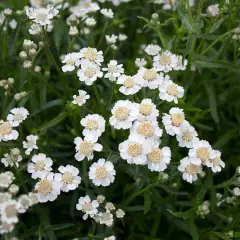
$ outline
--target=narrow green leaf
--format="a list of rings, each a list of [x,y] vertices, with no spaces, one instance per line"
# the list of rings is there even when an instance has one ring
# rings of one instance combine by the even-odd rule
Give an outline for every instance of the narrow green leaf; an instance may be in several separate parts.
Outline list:
[[[151,192],[150,191],[146,191],[145,193],[144,191],[144,214],[148,213],[151,208],[151,201],[152,203],[151,198]]]
[[[232,129],[234,130],[230,130],[225,134],[218,139],[213,146],[215,147],[213,148],[219,149],[226,145],[232,138],[237,137],[236,135],[237,129]]]
[[[51,231],[56,231],[72,227],[73,226],[75,225],[71,223],[65,223],[67,224],[62,224],[52,225],[43,229],[44,232]]]
[[[213,25],[210,30],[209,33],[213,33],[218,29],[219,29],[223,22],[225,22],[225,18],[220,18],[222,19],[217,20]]]

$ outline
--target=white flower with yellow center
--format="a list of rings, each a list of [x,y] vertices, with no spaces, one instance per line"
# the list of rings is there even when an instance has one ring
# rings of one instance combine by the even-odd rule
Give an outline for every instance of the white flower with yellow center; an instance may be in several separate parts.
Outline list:
[[[202,170],[202,169],[201,165],[196,165],[192,163],[189,157],[185,157],[180,161],[180,165],[178,166],[178,170],[183,173],[182,176],[183,179],[190,183],[191,183],[197,180],[198,178],[197,174],[199,174]]]
[[[34,149],[38,149],[38,146],[35,144],[37,144],[38,136],[32,135],[30,135],[26,137],[26,140],[28,141],[23,141],[23,148],[25,148],[26,149],[25,154],[30,155],[30,154],[33,150]]]
[[[81,106],[85,104],[86,103],[86,99],[87,101],[90,97],[90,95],[88,95],[86,91],[82,90],[78,90],[78,94],[79,94],[78,96],[76,95],[73,96],[74,101],[73,99],[72,103],[74,104],[78,104],[76,105]]]
[[[1,141],[5,141],[16,140],[18,138],[19,134],[16,130],[13,130],[13,126],[11,122],[7,121],[0,120],[0,143]]]
[[[120,100],[118,101],[117,101],[111,111],[113,116],[110,117],[109,121],[111,125],[112,126],[116,129],[127,129],[131,128],[133,121],[135,121],[137,119],[138,115],[138,109],[137,104],[134,103],[128,100]]]
[[[175,134],[180,134],[181,130],[181,126],[186,123],[185,117],[184,113],[182,109],[176,108],[175,107],[170,109],[169,114],[164,114],[162,121],[165,127],[166,133],[172,136],[177,135]]]
[[[84,214],[83,218],[85,221],[88,217],[93,218],[98,212],[99,203],[95,200],[92,201],[88,195],[84,196],[86,197],[80,197],[77,204],[76,205],[76,209],[82,211]]]
[[[79,78],[79,81],[84,82],[86,85],[91,86],[97,79],[102,77],[103,75],[103,73],[100,68],[96,63],[87,61],[83,61],[81,65],[81,69],[78,70],[77,74]]]
[[[166,77],[165,75],[165,80],[160,84],[159,89],[159,98],[168,102],[172,102],[173,100],[176,104],[178,103],[178,99],[183,97],[184,95],[184,88],[176,84],[172,81],[168,75]]]
[[[221,152],[217,150],[212,150],[210,154],[210,156],[209,160],[205,161],[204,164],[205,165],[208,167],[210,167],[214,173],[219,172],[221,172],[222,168],[226,167],[225,166],[225,164],[221,159]]]
[[[76,137],[74,140],[75,145],[76,145],[75,149],[76,149],[75,159],[78,161],[82,161],[85,157],[89,160],[92,160],[94,156],[94,151],[100,152],[102,149],[103,148],[101,144],[97,143],[96,144],[97,140],[93,135],[88,135],[83,139],[80,137]]]
[[[9,167],[8,166],[12,167],[14,166],[18,168],[19,166],[19,162],[22,161],[22,156],[20,155],[15,155],[6,153],[5,155],[4,153],[4,158],[1,159],[2,164],[3,163],[5,167]]]
[[[149,55],[154,56],[158,54],[161,49],[161,47],[157,45],[151,44],[147,45],[147,47],[145,48],[145,52]]]
[[[156,107],[156,106],[152,101],[151,99],[143,99],[139,105],[138,104],[139,109],[139,113],[138,118],[139,121],[156,121],[158,116],[159,116],[159,112]]]
[[[133,76],[128,76],[124,74],[120,76],[117,81],[117,84],[121,84],[122,85],[119,90],[119,91],[125,95],[132,95],[136,93],[141,89],[143,84]]]
[[[0,209],[1,221],[6,223],[8,224],[17,223],[18,221],[18,214],[21,207],[21,204],[15,200],[11,200],[7,201],[2,204],[1,203]]]
[[[163,74],[162,73],[158,73],[156,69],[154,68],[148,69],[143,67],[139,69],[137,75],[136,73],[135,77],[139,82],[143,83],[143,87],[149,87],[151,89],[157,89],[162,82],[164,78]]]
[[[8,233],[12,232],[14,228],[15,225],[13,224],[7,224],[6,222],[2,222],[0,225],[0,232],[1,234]]]
[[[43,153],[39,153],[39,154],[33,156],[30,163],[28,163],[27,168],[28,168],[28,172],[31,173],[31,176],[33,179],[40,178],[48,173],[52,170],[52,167],[53,161],[48,157],[44,154]]]
[[[168,72],[172,70],[177,67],[178,62],[178,58],[174,53],[173,55],[170,51],[166,50],[167,51],[164,51],[160,54],[154,57],[153,62],[154,60],[153,65],[157,70],[158,71]]]
[[[116,172],[114,168],[114,165],[109,161],[104,160],[106,159],[99,159],[98,161],[94,163],[90,166],[89,175],[89,179],[91,179],[94,185],[99,186],[104,186],[104,187],[108,186],[112,183],[113,183],[115,178]]]
[[[79,175],[79,170],[75,167],[71,165],[67,165],[66,167],[62,166],[61,165],[58,169],[60,173],[56,173],[55,175],[55,179],[56,181],[61,183],[61,190],[65,192],[69,192],[71,190],[75,190],[81,182],[81,177],[77,175]]]
[[[150,171],[155,171],[160,172],[164,171],[167,167],[171,160],[171,151],[169,147],[165,147],[161,148],[157,147],[154,147],[151,152],[147,154],[147,161],[148,169],[152,170]]]
[[[7,119],[10,123],[11,121],[12,126],[15,127],[19,126],[19,124],[23,122],[23,121],[27,119],[27,117],[29,114],[28,110],[22,107],[18,108],[15,108],[10,110],[10,114],[7,115]]]
[[[151,152],[153,144],[149,141],[147,141],[142,137],[141,137],[134,135],[130,135],[128,140],[125,141],[120,144],[119,145],[119,149],[121,158],[125,160],[130,164],[132,164],[145,165],[147,162],[147,154]]]
[[[106,78],[107,78],[111,81],[116,81],[117,78],[121,76],[121,74],[123,74],[124,73],[123,64],[119,64],[118,66],[118,62],[115,60],[109,60],[111,61],[107,64],[107,68],[102,68],[103,71],[108,72],[103,76]]]
[[[47,8],[41,8],[35,9],[37,8],[31,8],[27,7],[26,10],[26,14],[30,20],[43,26],[48,25],[50,24],[52,19],[59,13],[59,10],[58,10],[52,6],[49,5]]]
[[[48,201],[54,201],[60,193],[62,184],[61,183],[56,181],[54,173],[51,172],[47,174],[41,176],[40,180],[35,186],[35,192],[37,192],[37,196],[38,200],[40,203],[44,203]]]
[[[62,66],[62,71],[65,72],[70,72],[74,71],[76,67],[80,66],[81,62],[80,60],[81,54],[76,52],[72,52],[74,53],[70,53],[64,56],[64,59],[61,61],[66,65]]]
[[[199,140],[197,136],[199,136],[198,135],[194,127],[192,126],[187,122],[185,122],[180,128],[180,133],[176,135],[176,138],[178,142],[180,147],[184,147],[191,148],[193,147],[193,143],[198,141]]]
[[[15,178],[12,172],[8,171],[6,172],[0,173],[0,188],[8,188],[12,183]]]
[[[98,51],[96,48],[92,48],[88,47],[89,48],[84,48],[80,50],[80,58],[82,59],[81,63],[83,64],[87,62],[87,61],[90,62],[95,63],[100,66],[104,59],[103,58],[103,53],[102,51]]]
[[[106,122],[104,118],[101,116],[97,114],[88,114],[87,116],[80,121],[81,125],[85,128],[83,131],[83,135],[85,136],[92,135],[97,139],[100,137],[105,130],[105,126]]]
[[[177,56],[178,60],[177,66],[173,69],[176,70],[186,70],[187,64],[188,64],[188,60],[186,59],[185,58],[183,62],[183,57],[181,56]]]
[[[206,163],[210,160],[210,156],[212,151],[212,148],[208,141],[202,140],[198,141],[193,143],[193,147],[194,148],[190,149],[188,154],[191,161],[193,163],[197,165],[206,165]]]

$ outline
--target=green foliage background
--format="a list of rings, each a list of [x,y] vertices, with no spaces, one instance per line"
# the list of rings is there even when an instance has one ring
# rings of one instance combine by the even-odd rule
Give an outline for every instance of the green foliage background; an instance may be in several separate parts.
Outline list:
[[[92,185],[87,176],[87,169],[91,163],[87,161],[77,162],[74,158],[75,151],[73,141],[74,137],[81,136],[82,129],[79,122],[82,117],[91,112],[103,115],[107,120],[110,116],[110,110],[115,101],[127,98],[117,91],[118,87],[106,79],[98,80],[94,87],[87,87],[80,83],[75,74],[62,74],[60,56],[72,51],[74,42],[84,46],[96,47],[104,52],[107,48],[105,42],[100,40],[106,20],[96,13],[97,27],[87,37],[80,35],[73,40],[69,37],[66,23],[67,11],[61,11],[60,18],[55,19],[53,33],[49,34],[46,46],[36,57],[35,63],[51,74],[38,74],[24,70],[18,55],[22,48],[23,39],[34,39],[28,32],[29,24],[25,16],[16,16],[18,24],[15,31],[0,32],[0,52],[1,56],[0,79],[12,77],[16,80],[10,96],[6,98],[0,89],[2,117],[6,116],[11,108],[24,105],[31,113],[20,129],[20,140],[9,143],[0,143],[1,156],[13,147],[21,147],[21,143],[29,133],[40,135],[39,152],[45,153],[54,160],[55,171],[61,165],[73,164],[79,168],[83,179],[82,183],[76,191],[60,195],[54,203],[39,204],[30,209],[27,213],[21,216],[21,221],[17,226],[15,234],[24,240],[33,239],[55,240],[79,238],[80,239],[99,239],[116,233],[117,239],[146,239],[150,240],[165,239],[204,239],[208,240],[229,239],[226,233],[232,229],[235,233],[235,239],[240,239],[240,216],[238,204],[234,207],[217,208],[216,191],[228,196],[229,179],[233,176],[240,161],[239,129],[240,119],[240,75],[239,42],[231,40],[232,30],[236,28],[240,22],[239,16],[239,0],[230,0],[229,9],[216,18],[209,18],[203,15],[206,11],[207,6],[217,2],[208,0],[200,0],[193,9],[186,9],[184,0],[176,11],[163,11],[160,6],[144,0],[133,0],[114,8],[115,17],[109,24],[106,33],[124,32],[129,38],[115,51],[108,51],[105,57],[105,63],[112,59],[116,59],[124,64],[125,72],[133,75],[137,70],[133,62],[139,55],[140,44],[149,44],[155,42],[163,46],[159,36],[160,32],[168,49],[187,58],[189,62],[187,71],[171,73],[172,79],[185,88],[185,98],[177,105],[184,110],[188,120],[197,130],[201,138],[210,142],[214,148],[221,151],[226,167],[221,173],[214,175],[208,172],[206,177],[191,185],[183,181],[177,169],[180,159],[187,155],[187,150],[179,148],[175,139],[164,134],[162,145],[168,145],[172,150],[172,161],[167,171],[170,177],[166,183],[157,182],[157,173],[152,173],[144,167],[133,166],[120,159],[117,145],[128,137],[128,131],[117,131],[111,128],[108,123],[105,133],[100,138],[104,148],[103,152],[96,154],[94,161],[100,157],[108,159],[114,163],[117,173],[114,184],[106,188],[98,188]],[[87,194],[95,197],[99,194],[105,194],[107,201],[111,201],[127,213],[122,221],[117,221],[112,229],[97,225],[91,220],[83,221],[82,216],[75,208],[78,198]],[[132,100],[138,102],[145,97],[153,99],[161,114],[168,111],[173,105],[159,100],[157,91],[146,91],[133,96]],[[17,177],[17,183],[31,192],[35,183],[26,171],[26,164],[30,160],[26,158]],[[86,103],[86,108],[74,107],[70,104],[72,97],[80,88],[86,90],[92,98]],[[196,215],[196,207],[206,199],[211,201],[211,213],[203,220]],[[0,9],[9,7],[15,10],[21,9],[28,4],[26,0],[0,1]],[[161,28],[151,25],[149,21],[153,12],[159,13]],[[29,93],[27,97],[18,103],[13,99],[13,95],[23,90]],[[121,23],[127,26],[123,29],[118,28]],[[233,217],[233,221],[228,224],[228,217]],[[196,71],[191,71],[191,66],[196,66]],[[106,2],[105,7],[113,6]],[[138,28],[142,29],[142,33],[138,33]],[[222,5],[225,1],[218,1]],[[140,20],[139,16],[146,18]],[[177,182],[177,187],[172,186]]]

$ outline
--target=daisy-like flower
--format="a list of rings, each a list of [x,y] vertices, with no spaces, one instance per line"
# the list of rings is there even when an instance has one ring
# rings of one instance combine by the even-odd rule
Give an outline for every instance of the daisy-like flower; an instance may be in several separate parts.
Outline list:
[[[188,154],[191,162],[197,165],[206,165],[209,160],[210,160],[210,156],[212,151],[212,148],[208,141],[203,140],[198,141],[193,143],[193,148],[189,150],[189,152]]]
[[[78,104],[76,105],[81,106],[85,104],[86,103],[86,99],[87,101],[90,97],[90,95],[88,95],[86,91],[82,90],[78,90],[79,95],[78,96],[76,95],[73,96],[74,101],[73,99],[72,103],[74,104]]]
[[[20,213],[25,213],[29,208],[30,207],[34,204],[33,203],[31,199],[30,197],[29,199],[29,196],[25,194],[21,195],[20,195],[18,199],[18,203],[19,202],[21,206],[19,210]]]
[[[123,74],[124,73],[123,64],[119,64],[118,66],[118,62],[115,60],[109,60],[111,61],[107,64],[107,68],[102,68],[102,70],[107,72],[104,76],[104,77],[109,79],[111,81],[116,81],[117,78],[121,76],[121,74]]]
[[[33,179],[40,178],[43,176],[44,176],[52,170],[52,166],[53,162],[51,159],[44,154],[43,153],[39,153],[39,154],[33,156],[31,160],[33,162],[28,163],[27,168],[28,166],[28,172],[31,173],[31,176]]]
[[[135,77],[138,81],[142,82],[144,87],[149,87],[151,89],[155,89],[159,87],[159,86],[162,82],[164,78],[164,77],[162,73],[158,73],[155,68],[148,69],[143,67],[139,69],[138,72],[135,76]]]
[[[117,84],[121,84],[122,85],[119,90],[122,93],[126,95],[132,95],[138,92],[142,87],[142,83],[136,80],[134,76],[128,76],[123,74],[123,75],[120,76],[117,81]]]
[[[184,88],[176,84],[172,81],[168,75],[166,77],[165,75],[165,80],[160,84],[159,89],[159,98],[168,102],[174,101],[174,103],[178,104],[178,99],[183,97],[184,95]]]
[[[178,58],[174,53],[173,55],[170,51],[166,50],[167,51],[163,51],[160,55],[155,56],[153,60],[153,65],[157,70],[158,71],[168,72],[172,70],[177,67],[178,62]]]
[[[40,177],[40,181],[35,185],[35,190],[37,193],[37,197],[39,202],[44,203],[48,201],[54,201],[60,193],[61,188],[62,184],[61,183],[56,181],[54,173],[50,172],[50,173],[43,175]]]
[[[120,100],[118,101],[117,101],[111,111],[113,115],[113,116],[110,117],[109,121],[112,126],[116,129],[128,129],[132,126],[132,122],[137,119],[138,115],[138,109],[136,104],[128,100]]]
[[[110,211],[105,211],[107,212],[101,212],[96,215],[94,219],[95,219],[95,221],[110,227],[111,226],[113,225],[113,220],[114,222],[113,215]]]
[[[145,48],[145,52],[149,55],[154,56],[158,54],[161,49],[161,47],[157,45],[151,44],[147,45],[147,47]]]
[[[0,232],[1,234],[8,233],[12,232],[14,228],[14,224],[9,224],[5,222],[2,222],[0,225]]]
[[[198,141],[199,140],[197,136],[199,136],[198,135],[194,127],[192,126],[187,122],[185,122],[180,128],[180,133],[176,135],[176,138],[178,142],[180,147],[184,147],[191,148],[193,147],[193,143]]]
[[[6,153],[5,155],[4,153],[4,158],[1,159],[2,164],[3,163],[5,167],[9,167],[9,166],[11,167],[16,166],[18,169],[19,165],[19,162],[22,161],[22,156],[20,155],[15,155]]]
[[[7,115],[7,119],[10,123],[11,121],[12,126],[15,127],[19,126],[19,124],[23,122],[27,117],[29,114],[28,110],[22,107],[18,108],[15,108],[11,110],[10,109],[10,114]]]
[[[125,41],[127,38],[128,40],[128,36],[124,34],[119,34],[118,38],[120,42],[121,41]]]
[[[207,11],[207,15],[210,17],[217,17],[220,13],[219,4],[216,4],[208,6]]]
[[[97,114],[90,114],[88,115],[80,121],[81,125],[86,128],[83,131],[83,135],[85,136],[92,135],[96,138],[100,137],[105,130],[105,126],[106,122],[104,118],[101,116]]]
[[[26,8],[26,14],[30,20],[31,19],[34,22],[39,24],[43,26],[50,24],[52,19],[59,13],[59,10],[58,10],[52,6],[49,5],[47,8],[37,8],[39,9],[33,8]]]
[[[91,62],[95,63],[100,66],[104,59],[103,58],[103,53],[102,51],[98,51],[96,48],[92,48],[88,47],[89,48],[84,48],[80,50],[80,56],[82,59],[83,64],[86,63],[86,59],[87,60]]]
[[[33,150],[34,149],[38,149],[38,146],[35,144],[37,144],[38,136],[32,135],[30,135],[26,137],[26,141],[23,141],[23,148],[25,148],[26,149],[25,154],[30,155],[30,154]]]
[[[144,67],[147,63],[145,59],[143,58],[136,58],[135,63],[135,65],[139,68],[140,68]]]
[[[88,17],[85,22],[88,27],[92,27],[96,25],[96,23],[97,23],[95,19],[91,17]]]
[[[216,150],[212,150],[210,154],[210,155],[209,159],[205,161],[204,165],[206,165],[206,166],[211,168],[214,173],[219,172],[225,167],[225,163],[221,160],[221,152]]]
[[[99,203],[95,200],[91,200],[89,196],[87,195],[84,197],[80,197],[77,204],[76,205],[76,209],[82,211],[84,214],[83,219],[85,220],[89,217],[93,218],[98,212]]]
[[[11,122],[7,121],[0,120],[0,143],[1,141],[5,141],[16,140],[18,138],[19,134],[16,130],[13,130],[13,126]]]
[[[8,171],[6,172],[0,173],[0,188],[8,188],[12,183],[15,178],[12,172]]]
[[[100,10],[101,14],[102,14],[106,17],[112,19],[114,15],[113,11],[111,10],[113,9],[102,9]]]
[[[201,165],[197,165],[193,164],[189,157],[185,157],[180,161],[180,165],[178,166],[178,170],[183,173],[182,176],[183,179],[190,183],[191,183],[197,180],[198,179],[197,174],[199,174],[202,170],[202,169]]]
[[[62,166],[61,165],[58,169],[60,173],[56,173],[55,175],[55,179],[56,181],[61,183],[61,190],[65,192],[69,192],[71,190],[75,190],[81,182],[81,177],[77,175],[79,175],[79,170],[75,167],[71,165],[67,165],[66,167]]]
[[[92,181],[94,185],[99,186],[108,186],[112,183],[113,183],[115,178],[116,172],[114,168],[114,165],[109,161],[105,161],[105,159],[99,159],[98,162],[92,164],[90,168],[89,175],[89,177]]]
[[[169,147],[165,147],[161,148],[157,147],[154,147],[151,152],[147,154],[147,159],[148,169],[152,170],[150,171],[155,171],[160,172],[164,171],[167,167],[171,160],[171,151]]]
[[[14,195],[18,194],[19,190],[19,186],[15,184],[11,184],[8,189],[9,193],[12,193],[10,194]]]
[[[129,136],[129,139],[119,144],[119,149],[121,158],[125,160],[130,164],[132,164],[145,165],[147,162],[147,154],[151,152],[152,148],[152,144],[150,141],[146,141],[142,136],[142,138],[136,135],[133,135],[133,134]]]
[[[182,109],[176,108],[175,107],[170,109],[169,114],[164,114],[162,121],[165,127],[167,134],[171,135],[172,136],[177,135],[175,134],[180,134],[181,129],[179,128],[188,121],[185,120],[185,116],[184,113]]]
[[[97,143],[97,139],[92,135],[88,135],[83,139],[80,137],[76,137],[74,140],[75,145],[76,145],[75,149],[76,149],[75,159],[78,161],[82,161],[86,156],[88,160],[92,160],[94,156],[93,152],[96,151],[100,152],[102,149],[103,148],[101,144]]]
[[[141,103],[138,105],[139,109],[139,113],[138,118],[139,121],[156,121],[158,116],[159,116],[159,112],[156,107],[156,106],[152,101],[151,99],[143,99]]]
[[[118,36],[117,36],[114,34],[110,35],[107,35],[105,36],[106,40],[107,43],[110,44],[115,44],[117,42]]]
[[[3,204],[3,203],[8,201],[12,199],[12,195],[10,193],[6,192],[0,192],[0,205]]]
[[[81,69],[78,70],[77,74],[79,78],[80,81],[85,83],[86,85],[90,86],[98,79],[96,78],[101,78],[103,75],[103,73],[100,68],[97,64],[93,62],[86,61],[85,60],[84,65],[82,61]]]
[[[8,201],[7,201],[2,204],[1,203],[0,209],[1,217],[1,221],[6,223],[9,224],[17,223],[18,221],[18,213],[21,206],[20,203],[15,200],[10,200]]]
[[[71,72],[75,70],[75,68],[79,66],[81,62],[80,60],[81,54],[76,52],[72,52],[74,53],[70,53],[65,55],[63,60],[61,61],[66,65],[62,66],[62,71],[65,72]]]
[[[178,60],[177,65],[174,69],[175,70],[185,70],[188,63],[187,59],[184,59],[184,62],[182,56],[177,56]]]

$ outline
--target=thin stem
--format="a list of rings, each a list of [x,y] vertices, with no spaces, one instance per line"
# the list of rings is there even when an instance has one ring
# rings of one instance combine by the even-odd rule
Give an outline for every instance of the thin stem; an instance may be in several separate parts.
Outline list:
[[[4,115],[7,102],[8,97],[8,93],[5,97],[2,110],[2,119],[4,119]]]
[[[100,47],[103,41],[105,34],[106,31],[108,26],[109,21],[107,20],[105,23],[101,36],[97,46],[97,49]]]

